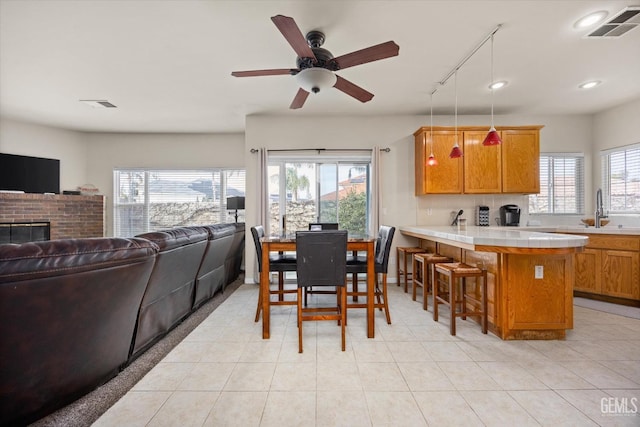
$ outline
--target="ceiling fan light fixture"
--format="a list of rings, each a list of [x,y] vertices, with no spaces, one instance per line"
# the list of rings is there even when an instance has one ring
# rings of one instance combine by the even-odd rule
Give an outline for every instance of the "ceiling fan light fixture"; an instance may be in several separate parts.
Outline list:
[[[300,87],[310,93],[317,93],[324,89],[332,88],[336,84],[337,76],[331,71],[324,68],[315,67],[301,70],[296,76],[297,81]]]

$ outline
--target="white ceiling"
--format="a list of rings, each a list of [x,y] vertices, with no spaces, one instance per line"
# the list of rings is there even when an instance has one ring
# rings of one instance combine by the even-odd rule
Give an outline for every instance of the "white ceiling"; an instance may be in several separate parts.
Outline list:
[[[7,117],[82,131],[131,132],[242,132],[247,114],[274,114],[294,117],[310,115],[429,115],[430,94],[435,87],[434,114],[454,114],[454,78],[442,87],[437,85],[498,23],[504,25],[495,36],[495,79],[508,80],[510,85],[494,94],[496,114],[591,114],[640,98],[640,27],[616,39],[585,39],[586,30],[573,29],[574,22],[591,11],[606,10],[610,16],[640,0],[614,1],[393,1],[309,1],[127,0],[114,1],[0,0],[0,115]],[[399,56],[339,71],[343,77],[375,94],[373,101],[363,104],[335,89],[310,95],[302,110],[287,109],[298,89],[292,76],[234,78],[231,71],[295,67],[295,53],[269,18],[280,13],[294,18],[303,33],[319,29],[327,35],[324,47],[336,56],[393,39],[401,47]],[[490,114],[490,44],[486,44],[457,72],[458,114]],[[118,109],[95,109],[80,103],[79,99],[107,99]],[[602,85],[589,91],[578,89],[579,84],[592,79],[602,80]]]

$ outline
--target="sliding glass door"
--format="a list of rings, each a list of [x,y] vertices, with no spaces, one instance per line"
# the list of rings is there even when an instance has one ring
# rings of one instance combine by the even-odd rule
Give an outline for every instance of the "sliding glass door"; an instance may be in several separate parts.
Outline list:
[[[308,229],[308,224],[312,222],[323,222],[338,223],[340,228],[359,233],[366,233],[369,215],[370,159],[330,159],[290,158],[271,158],[269,164],[269,199],[270,203],[269,230],[274,235]]]

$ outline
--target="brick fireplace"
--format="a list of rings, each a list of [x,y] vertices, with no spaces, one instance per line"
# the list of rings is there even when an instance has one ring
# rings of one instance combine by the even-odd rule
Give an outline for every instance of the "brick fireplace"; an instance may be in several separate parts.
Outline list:
[[[104,196],[63,195],[25,194],[19,193],[0,193],[0,223],[50,222],[50,239],[98,237],[104,237]]]

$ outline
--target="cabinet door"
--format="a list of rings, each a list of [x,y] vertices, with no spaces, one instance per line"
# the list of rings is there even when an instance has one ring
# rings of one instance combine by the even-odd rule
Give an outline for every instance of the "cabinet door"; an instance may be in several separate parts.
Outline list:
[[[574,279],[574,290],[598,294],[601,293],[601,251],[596,249],[588,249],[588,248],[583,251],[575,254],[574,263],[575,272]]]
[[[487,135],[487,131],[465,131],[463,135],[464,140],[463,151],[463,159],[464,193],[474,194],[483,193],[500,193],[502,190],[501,173],[501,148],[499,145],[491,146],[483,146],[482,143]]]
[[[539,130],[530,130],[522,129],[520,130],[503,130],[501,147],[502,151],[502,193],[539,193],[540,189],[539,178]]]
[[[425,169],[425,194],[457,194],[462,193],[462,158],[453,159],[449,157],[452,148],[456,140],[456,135],[455,131],[433,131],[433,152],[438,164],[434,166],[426,166],[426,159],[431,152],[432,145],[430,131],[425,134],[425,160],[422,164]],[[458,144],[462,145],[462,133],[458,131]]]
[[[632,299],[640,299],[640,253],[628,251],[608,250],[602,250],[602,293],[606,295]]]

